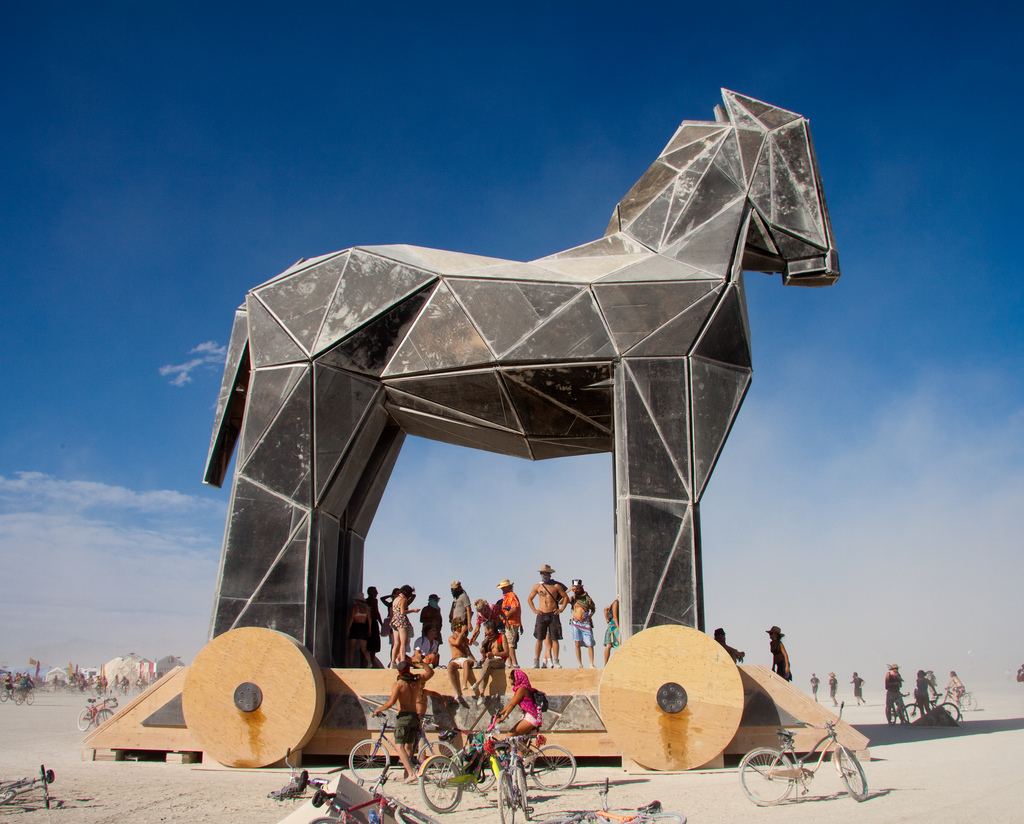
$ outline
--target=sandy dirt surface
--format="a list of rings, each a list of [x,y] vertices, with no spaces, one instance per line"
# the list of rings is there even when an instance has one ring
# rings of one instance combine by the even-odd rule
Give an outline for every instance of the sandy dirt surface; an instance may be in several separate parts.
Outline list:
[[[574,810],[598,808],[598,790],[608,776],[611,780],[610,807],[621,812],[659,799],[666,810],[683,813],[690,822],[966,822],[1011,822],[1024,820],[1024,685],[1005,684],[979,694],[981,709],[967,714],[960,730],[887,727],[879,701],[860,707],[847,707],[843,716],[871,739],[870,762],[864,764],[870,795],[863,804],[849,799],[830,765],[824,764],[806,795],[773,808],[756,808],[741,792],[736,769],[668,775],[630,775],[609,766],[581,768],[574,787],[560,793],[534,792],[535,822]],[[208,766],[123,762],[83,762],[81,757],[83,733],[77,730],[76,719],[85,702],[82,696],[40,693],[34,706],[0,704],[0,779],[13,779],[38,773],[40,763],[56,772],[51,810],[44,809],[39,791],[21,797],[13,804],[0,806],[0,822],[23,824],[62,822],[89,824],[155,824],[159,822],[194,822],[275,824],[302,806],[307,800],[272,801],[266,794],[287,784],[287,770],[236,771]],[[495,799],[467,791],[457,812],[434,816],[443,824],[499,821]],[[416,787],[402,787],[395,780],[385,790],[423,810]],[[330,766],[309,768],[312,775],[328,776]]]

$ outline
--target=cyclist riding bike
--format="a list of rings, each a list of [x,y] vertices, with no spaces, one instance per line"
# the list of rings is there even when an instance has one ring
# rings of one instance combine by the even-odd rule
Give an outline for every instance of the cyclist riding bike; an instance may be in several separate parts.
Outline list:
[[[946,688],[946,693],[954,696],[957,702],[959,702],[966,690],[964,686],[955,671],[951,671],[950,674],[951,679]]]

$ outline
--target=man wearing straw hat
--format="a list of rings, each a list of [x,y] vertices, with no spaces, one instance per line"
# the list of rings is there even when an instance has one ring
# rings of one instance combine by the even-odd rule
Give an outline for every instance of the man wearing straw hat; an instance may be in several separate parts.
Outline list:
[[[528,605],[536,615],[534,635],[536,640],[533,667],[538,669],[541,665],[541,654],[543,646],[545,655],[545,664],[549,663],[552,668],[561,668],[559,661],[559,644],[562,637],[562,630],[560,615],[569,603],[566,591],[560,583],[551,579],[555,570],[545,563],[539,571],[543,579],[533,587],[528,597]],[[538,605],[534,605],[534,598],[539,598]]]
[[[513,668],[519,668],[515,650],[517,646],[522,627],[521,618],[521,604],[513,589],[514,584],[507,578],[501,581],[497,586],[502,592],[503,596],[501,605],[505,626],[505,635],[509,660]]]

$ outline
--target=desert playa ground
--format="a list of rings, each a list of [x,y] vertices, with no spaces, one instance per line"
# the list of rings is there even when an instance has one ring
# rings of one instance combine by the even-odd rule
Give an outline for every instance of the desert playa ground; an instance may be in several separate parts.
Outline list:
[[[740,791],[736,769],[668,775],[631,775],[612,765],[582,767],[573,787],[561,793],[534,793],[535,821],[573,810],[598,808],[598,789],[606,777],[611,778],[610,808],[623,812],[659,798],[666,810],[683,813],[690,822],[966,822],[1011,822],[1024,820],[1024,686],[1013,683],[975,690],[981,708],[966,715],[960,730],[887,727],[878,695],[868,706],[847,706],[843,716],[871,739],[870,762],[864,764],[871,795],[859,805],[847,796],[834,772],[825,764],[806,795],[773,808],[755,808]],[[56,772],[51,810],[43,808],[41,792],[21,796],[17,804],[0,806],[0,822],[35,824],[41,822],[153,824],[160,822],[195,822],[275,824],[306,804],[308,799],[273,802],[266,794],[287,784],[287,770],[237,771],[207,765],[119,762],[83,762],[76,719],[85,702],[82,696],[40,693],[33,707],[0,703],[0,779],[10,779],[37,774],[40,763]],[[466,793],[456,813],[434,816],[444,824],[499,821],[494,796]],[[416,787],[403,787],[392,781],[385,791],[423,809]],[[312,775],[328,775],[332,765],[310,767]]]

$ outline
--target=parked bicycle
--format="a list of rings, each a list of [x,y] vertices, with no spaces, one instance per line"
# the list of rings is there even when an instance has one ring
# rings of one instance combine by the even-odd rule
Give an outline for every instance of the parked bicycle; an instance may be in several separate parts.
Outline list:
[[[79,731],[85,731],[94,726],[98,727],[114,715],[113,710],[119,705],[116,698],[110,697],[100,701],[94,698],[87,699],[88,705],[80,714],[78,718],[78,727]]]
[[[823,762],[826,754],[831,751],[831,759],[848,794],[858,802],[866,800],[868,789],[864,772],[855,754],[839,742],[835,730],[839,718],[820,727],[813,727],[827,732],[803,758],[797,758],[794,748],[794,733],[784,729],[778,730],[780,749],[758,748],[747,753],[741,761],[739,775],[742,789],[749,799],[759,806],[768,806],[780,803],[799,785],[803,795],[808,792],[810,783]],[[813,769],[806,766],[824,742],[830,743],[821,749]],[[841,719],[843,703],[839,712]]]
[[[380,775],[388,769],[393,759],[398,760],[396,745],[387,737],[387,733],[394,730],[394,716],[389,712],[376,738],[368,738],[356,744],[350,751],[348,762],[350,772],[360,784],[376,781]],[[423,729],[424,724],[433,724],[433,716],[424,714],[418,740],[417,761],[419,765],[432,756],[439,755],[451,757],[455,755],[455,749],[449,742],[458,734],[454,731],[441,731],[437,741],[428,740]]]
[[[526,785],[526,774],[522,752],[527,745],[529,736],[512,736],[502,740],[490,740],[484,749],[491,757],[492,769],[495,773],[498,786],[498,805],[501,824],[515,824],[517,810],[526,821],[530,821],[533,809],[529,804]]]
[[[18,796],[41,787],[43,792],[46,809],[50,810],[50,799],[47,786],[54,782],[55,778],[53,770],[47,770],[44,765],[40,765],[39,776],[34,778],[24,778],[11,781],[0,781],[0,804],[8,804]]]
[[[910,720],[907,707],[903,699],[910,694],[904,693],[899,693],[893,690],[894,696],[890,699],[887,694],[886,713],[886,719],[888,724],[893,725],[898,721],[904,724],[909,724]]]
[[[663,811],[660,801],[654,801],[632,813],[622,814],[611,813],[608,808],[608,799],[610,780],[606,777],[603,789],[600,793],[603,807],[599,810],[576,811],[562,818],[546,819],[542,824],[608,824],[612,822],[632,822],[632,824],[687,824],[685,815]]]
[[[319,808],[327,804],[327,814],[313,819],[309,824],[337,824],[337,822],[356,822],[357,820],[352,814],[359,810],[370,808],[367,817],[371,822],[385,822],[385,815],[390,815],[399,824],[440,824],[435,819],[395,798],[384,794],[380,791],[387,780],[387,770],[381,772],[376,782],[370,790],[373,799],[345,808],[340,793],[329,793],[323,790],[317,790],[312,799],[313,806]]]

